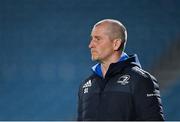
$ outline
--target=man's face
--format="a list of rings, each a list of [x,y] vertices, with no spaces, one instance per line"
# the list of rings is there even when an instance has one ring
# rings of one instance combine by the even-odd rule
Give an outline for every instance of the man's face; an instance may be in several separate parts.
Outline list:
[[[89,47],[91,50],[91,56],[93,61],[99,61],[101,62],[107,60],[111,57],[114,51],[113,46],[113,41],[111,40],[110,39],[108,35],[109,31],[108,33],[107,25],[99,25],[94,28],[93,29],[91,33],[91,41],[89,45]]]

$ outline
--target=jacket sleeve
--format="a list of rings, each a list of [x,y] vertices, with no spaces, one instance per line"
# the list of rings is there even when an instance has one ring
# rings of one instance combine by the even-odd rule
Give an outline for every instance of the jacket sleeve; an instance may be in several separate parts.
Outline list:
[[[133,93],[135,108],[136,120],[164,120],[162,107],[161,102],[159,87],[155,78],[149,74],[146,74],[146,76],[140,76],[140,77],[136,83],[134,87],[134,93]]]

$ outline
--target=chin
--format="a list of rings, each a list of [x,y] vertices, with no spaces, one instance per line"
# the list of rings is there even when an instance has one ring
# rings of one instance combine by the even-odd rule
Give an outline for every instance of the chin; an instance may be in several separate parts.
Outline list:
[[[98,57],[94,56],[91,57],[92,61],[98,61],[99,60]]]

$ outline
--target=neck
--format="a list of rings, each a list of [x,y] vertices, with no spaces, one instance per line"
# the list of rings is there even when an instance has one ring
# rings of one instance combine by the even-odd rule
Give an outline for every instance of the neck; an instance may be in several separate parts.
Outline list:
[[[122,53],[118,54],[120,53],[116,54],[115,54],[108,58],[108,59],[101,61],[101,67],[103,76],[104,78],[106,74],[108,69],[109,69],[110,64],[118,62],[119,59]]]

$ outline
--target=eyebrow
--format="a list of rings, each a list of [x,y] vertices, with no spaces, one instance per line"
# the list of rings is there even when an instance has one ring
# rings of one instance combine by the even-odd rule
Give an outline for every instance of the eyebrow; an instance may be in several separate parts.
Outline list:
[[[92,35],[89,37],[93,38],[91,37],[98,38],[102,38],[99,36],[92,36]]]

